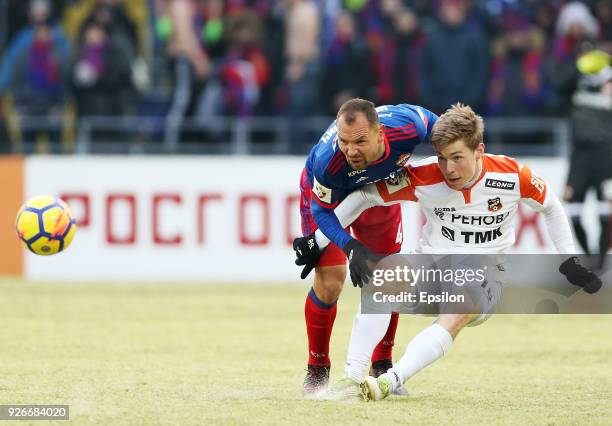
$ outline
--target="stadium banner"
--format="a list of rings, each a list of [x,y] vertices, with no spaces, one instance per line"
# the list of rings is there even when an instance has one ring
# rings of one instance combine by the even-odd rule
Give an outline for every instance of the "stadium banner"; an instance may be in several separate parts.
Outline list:
[[[24,195],[24,161],[23,157],[17,156],[0,156],[0,194],[2,194],[2,203],[0,209],[0,275],[18,276],[22,275],[23,269],[23,265],[24,251],[19,241],[16,237],[15,218],[18,210],[23,201]]]
[[[299,268],[293,264],[292,238],[300,233],[299,198],[299,177],[304,164],[304,157],[65,157],[35,156],[26,158],[23,165],[24,188],[21,201],[32,196],[47,194],[59,196],[68,203],[77,220],[77,231],[70,249],[55,256],[39,257],[16,247],[16,240],[1,246],[13,256],[16,251],[24,258],[24,276],[31,279],[66,280],[206,281],[273,282],[299,281]],[[524,206],[517,216],[517,244],[512,252],[531,253],[555,252],[542,221],[536,213]],[[542,176],[557,194],[561,194],[566,179],[567,163],[562,159],[525,158],[521,160]],[[417,245],[424,218],[415,203],[405,203],[404,208],[403,251],[413,250]],[[18,204],[13,200],[2,205],[3,233],[9,223],[13,233]],[[10,268],[2,267],[0,274],[19,270],[18,261],[12,259]]]

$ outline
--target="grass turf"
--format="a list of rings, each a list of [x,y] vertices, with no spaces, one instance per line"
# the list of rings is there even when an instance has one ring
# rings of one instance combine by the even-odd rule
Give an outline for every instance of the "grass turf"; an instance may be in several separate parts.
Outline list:
[[[306,337],[303,322],[303,309],[306,287],[293,285],[80,284],[34,283],[6,279],[0,280],[1,301],[0,404],[70,404],[70,419],[78,424],[395,424],[612,424],[612,316],[497,316],[478,327],[464,330],[447,356],[425,370],[407,384],[412,396],[373,403],[359,403],[304,400],[300,393],[306,358]],[[358,302],[358,291],[348,286],[340,301],[332,342],[332,382],[341,376],[353,316]],[[394,358],[398,359],[409,339],[432,321],[427,318],[401,316]]]

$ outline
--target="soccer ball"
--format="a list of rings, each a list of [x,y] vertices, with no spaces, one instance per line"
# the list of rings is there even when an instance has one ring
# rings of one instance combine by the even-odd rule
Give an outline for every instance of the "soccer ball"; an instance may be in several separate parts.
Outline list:
[[[56,254],[66,249],[72,241],[76,228],[75,220],[66,203],[60,199],[50,196],[39,196],[30,199],[21,207],[17,215],[16,224],[16,230],[19,238],[27,249],[33,253],[44,256]]]

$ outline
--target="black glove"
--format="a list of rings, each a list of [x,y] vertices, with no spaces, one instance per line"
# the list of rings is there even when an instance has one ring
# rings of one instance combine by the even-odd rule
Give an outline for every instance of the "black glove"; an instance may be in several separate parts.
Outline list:
[[[566,276],[567,280],[572,284],[582,288],[587,293],[592,294],[597,292],[602,286],[602,282],[600,278],[596,276],[593,272],[581,265],[579,259],[575,256],[569,258],[560,265],[559,272]]]
[[[306,237],[299,237],[293,240],[293,248],[296,254],[295,264],[299,266],[304,266],[300,276],[304,280],[315,267],[322,253],[316,241],[314,232]]]
[[[372,273],[372,268],[368,265],[368,261],[374,264],[383,257],[376,255],[361,243],[355,239],[351,239],[345,246],[343,250],[347,256],[349,263],[349,268],[351,280],[354,286],[359,286],[360,288],[370,280]]]

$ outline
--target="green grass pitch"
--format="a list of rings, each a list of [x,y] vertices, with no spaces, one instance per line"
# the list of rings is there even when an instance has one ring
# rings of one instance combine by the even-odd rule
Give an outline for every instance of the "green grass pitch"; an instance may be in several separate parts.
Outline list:
[[[314,401],[303,399],[300,393],[306,359],[306,339],[302,314],[307,285],[85,284],[31,283],[6,279],[0,281],[2,327],[0,333],[0,404],[69,404],[71,420],[77,424],[189,424],[371,424],[612,424],[612,316],[497,316],[480,326],[464,330],[448,355],[408,382],[409,398],[394,397],[377,403]],[[341,377],[351,324],[358,301],[358,291],[348,285],[341,298],[332,341],[332,381]],[[401,316],[394,357],[400,357],[409,338],[432,321],[428,318]]]

